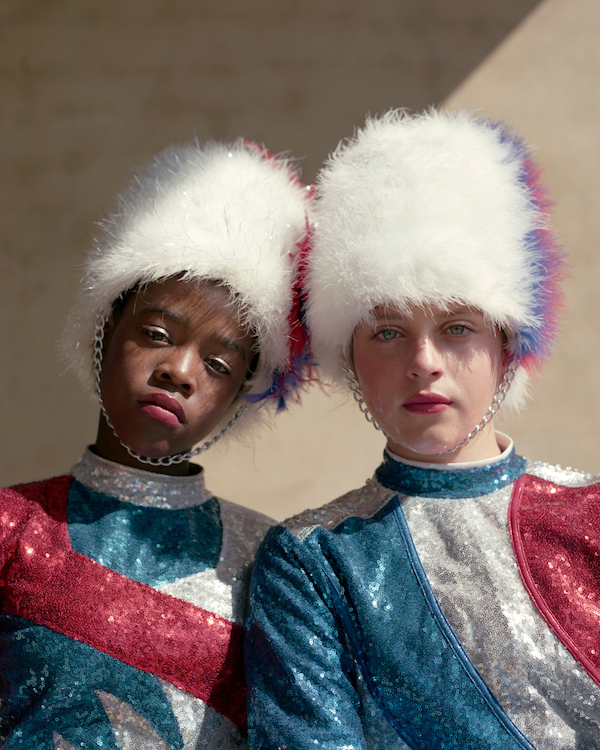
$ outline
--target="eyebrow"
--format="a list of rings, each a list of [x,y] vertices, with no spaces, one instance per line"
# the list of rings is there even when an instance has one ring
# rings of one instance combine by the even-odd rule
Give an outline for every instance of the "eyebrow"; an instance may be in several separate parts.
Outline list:
[[[475,312],[480,312],[474,309],[467,306],[462,306],[445,312],[444,315],[446,317],[451,317],[459,315],[471,314]]]
[[[168,309],[150,305],[140,312],[146,312],[159,314],[165,318],[180,325],[185,325],[189,322],[187,317],[176,313]],[[220,335],[212,335],[215,343],[236,352],[240,356],[244,362],[247,361],[246,350],[234,340]]]
[[[239,354],[243,361],[247,361],[246,353],[243,347],[238,344],[233,340],[228,338],[219,337],[215,337],[215,341],[219,344]]]
[[[393,311],[385,310],[380,312],[376,312],[374,315],[375,320],[393,320],[399,318],[411,317],[401,311]],[[480,312],[465,305],[447,311],[441,310],[441,317],[448,318],[465,314],[475,313],[473,312]]]
[[[155,306],[149,306],[139,311],[143,313],[146,312],[160,314],[161,316],[179,324],[185,325],[188,321],[187,317],[175,313],[168,309]]]

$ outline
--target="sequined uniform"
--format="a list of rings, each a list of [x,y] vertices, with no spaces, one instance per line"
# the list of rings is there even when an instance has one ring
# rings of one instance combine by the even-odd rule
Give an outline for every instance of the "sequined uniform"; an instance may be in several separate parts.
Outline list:
[[[260,514],[213,497],[204,486],[203,473],[182,478],[155,474],[103,460],[88,451],[67,476],[3,490],[0,514],[0,597],[0,733],[3,749],[47,750],[91,749],[154,750],[244,747],[245,693],[241,653],[241,636],[250,562],[271,521]]]
[[[247,627],[246,665],[250,700],[249,720],[250,748],[326,748],[339,750],[421,748],[533,748],[551,750],[600,748],[600,688],[543,620],[522,583],[508,529],[508,510],[515,483],[526,481],[534,495],[540,487],[598,496],[597,478],[525,460],[510,445],[496,462],[455,470],[426,468],[401,462],[388,455],[368,484],[319,509],[307,511],[271,531],[259,553],[252,582]],[[598,533],[591,552],[597,583],[587,610],[598,619]],[[588,632],[592,659],[599,648],[598,627]],[[546,569],[553,561],[542,556],[543,544],[530,559]],[[561,595],[567,591],[563,570],[558,581]]]

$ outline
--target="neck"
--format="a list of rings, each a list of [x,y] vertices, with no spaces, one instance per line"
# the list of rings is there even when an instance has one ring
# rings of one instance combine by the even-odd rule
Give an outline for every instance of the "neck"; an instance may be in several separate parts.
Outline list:
[[[119,464],[153,473],[171,476],[186,476],[190,474],[190,462],[186,461],[168,466],[156,466],[141,462],[129,454],[125,447],[120,443],[107,423],[102,413],[100,416],[96,441],[91,447],[92,451],[100,457]]]
[[[410,461],[433,464],[442,464],[482,461],[495,458],[502,453],[502,449],[499,445],[492,423],[489,423],[478,435],[462,447],[448,453],[424,453],[395,442],[389,437],[387,443],[387,449],[396,456]]]

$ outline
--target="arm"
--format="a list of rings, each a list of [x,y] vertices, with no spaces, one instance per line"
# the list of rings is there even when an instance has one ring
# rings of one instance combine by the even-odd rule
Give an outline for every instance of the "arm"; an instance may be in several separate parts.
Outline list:
[[[249,694],[249,729],[251,750],[322,748],[334,750],[351,747],[355,750],[367,747],[358,713],[359,699],[353,684],[353,664],[346,649],[344,632],[331,603],[326,579],[316,554],[286,530],[278,526],[269,533],[257,557],[251,588],[247,622],[246,663]]]
[[[5,567],[10,562],[23,529],[32,511],[31,504],[21,493],[12,488],[2,488],[0,492],[0,574],[3,574]]]

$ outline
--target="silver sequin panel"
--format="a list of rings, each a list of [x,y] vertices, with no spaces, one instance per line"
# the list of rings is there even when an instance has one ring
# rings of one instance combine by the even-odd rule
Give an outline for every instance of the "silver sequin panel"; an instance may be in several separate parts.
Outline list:
[[[589,750],[600,748],[600,689],[556,638],[532,603],[521,581],[512,550],[507,518],[512,485],[491,494],[472,499],[401,498],[418,554],[441,607],[472,661],[513,722],[539,750]],[[532,463],[527,472],[561,484],[575,486],[588,484],[592,479],[583,474]]]
[[[353,490],[322,507],[306,510],[284,522],[284,526],[293,534],[303,541],[319,526],[329,530],[335,528],[344,520],[351,517],[356,517],[366,519],[371,517],[388,503],[397,493],[380,485],[377,481],[369,479],[364,487],[357,490]]]
[[[219,499],[222,528],[222,544],[217,568],[204,571],[168,584],[156,587],[158,590],[197,606],[205,608],[239,625],[243,625],[251,567],[256,552],[269,527],[275,523],[272,519],[238,505]]]
[[[222,529],[222,545],[217,567],[159,587],[160,591],[207,609],[239,625],[243,624],[251,566],[255,553],[267,530],[275,522],[261,514],[223,500],[219,500]],[[246,741],[229,721],[199,700],[163,681],[163,689],[168,697],[178,721],[186,750],[230,750],[247,747]]]
[[[212,496],[205,486],[204,473],[181,477],[159,474],[122,465],[99,457],[88,449],[80,462],[73,467],[70,473],[82,484],[100,493],[119,498],[122,501],[145,507],[152,507],[162,509],[181,509],[200,505]]]
[[[530,461],[527,466],[526,473],[533,475],[550,482],[569,487],[577,487],[586,486],[600,481],[600,476],[594,475],[578,471],[568,467],[564,468],[559,465],[553,465],[541,462],[534,462]]]

